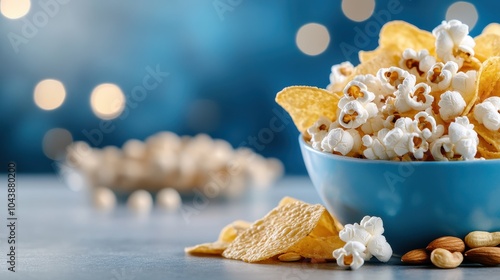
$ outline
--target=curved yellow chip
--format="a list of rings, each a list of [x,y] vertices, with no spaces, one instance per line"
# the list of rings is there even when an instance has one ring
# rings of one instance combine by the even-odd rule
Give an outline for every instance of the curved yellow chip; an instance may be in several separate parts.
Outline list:
[[[215,241],[217,242],[209,243],[205,243],[185,248],[185,252],[191,254],[197,255],[198,254],[216,255],[220,256],[223,252],[228,247],[229,243],[225,242]]]
[[[384,48],[379,51],[378,49],[374,51],[374,54],[364,54],[370,56],[370,59],[360,64],[355,67],[352,74],[347,80],[348,81],[352,80],[356,75],[364,75],[369,74],[376,75],[376,74],[380,68],[387,68],[393,66],[397,66],[401,57],[401,52],[398,52],[393,49],[389,48]]]
[[[482,157],[486,159],[495,159],[500,158],[500,150],[499,150],[495,147],[496,146],[491,144],[480,135],[484,133],[483,132],[479,133],[478,132],[479,143],[477,148],[479,156],[480,157]]]
[[[428,50],[430,54],[435,54],[435,38],[430,32],[420,29],[413,25],[403,21],[392,21],[385,24],[380,31],[379,46],[382,48],[390,49],[402,53],[406,48],[411,48],[417,51],[424,49]]]
[[[251,223],[246,221],[240,220],[236,220],[222,229],[219,235],[218,241],[223,242],[232,242],[237,236],[250,227]]]
[[[496,34],[500,35],[500,24],[498,23],[490,23],[484,28],[481,34]]]
[[[246,221],[240,220],[236,220],[222,229],[220,233],[217,241],[210,243],[205,243],[185,248],[185,252],[191,254],[195,254],[222,255],[222,253],[237,236],[250,227],[251,223]]]
[[[312,205],[299,201],[276,207],[263,218],[255,222],[251,227],[236,238],[223,253],[223,257],[242,260],[248,262],[255,262],[265,260],[277,255],[287,252],[289,248],[297,244],[314,230],[321,218],[323,214],[329,215],[325,208],[318,204]]]
[[[491,57],[484,61],[478,75],[478,88],[477,92],[479,100],[479,102],[491,96],[500,96],[500,92],[498,91],[500,88],[500,56],[494,56],[496,57]]]
[[[331,235],[333,236],[321,237],[317,237],[307,236],[286,251],[290,252],[294,252],[305,258],[324,259],[334,259],[332,254],[334,250],[341,248],[345,245],[345,242],[341,240],[338,235]]]
[[[484,61],[493,56],[500,56],[500,34],[494,33],[485,33],[487,34],[482,34],[474,38],[476,44],[474,48],[475,54],[474,56],[481,61]]]
[[[307,129],[311,126],[322,116],[326,117],[333,121],[336,119],[337,107],[338,101],[341,99],[339,95],[320,88],[305,86],[292,86],[284,89],[277,94],[276,98],[276,102],[286,110],[291,116],[296,126],[301,133],[305,133]]]
[[[474,125],[474,129],[477,133],[480,139],[480,142],[478,146],[478,151],[481,146],[481,151],[496,152],[500,152],[500,131],[492,131],[486,128],[483,124],[479,124],[475,119],[472,113],[468,116],[470,123]]]

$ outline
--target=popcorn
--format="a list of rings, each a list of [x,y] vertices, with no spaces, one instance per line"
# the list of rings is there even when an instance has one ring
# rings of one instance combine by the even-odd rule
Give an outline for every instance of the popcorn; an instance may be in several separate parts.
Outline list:
[[[344,83],[349,76],[353,73],[354,69],[354,66],[349,62],[347,61],[340,64],[333,65],[331,68],[330,80],[330,84],[327,87],[330,91],[335,92],[343,91],[342,90]]]
[[[343,107],[340,113],[338,120],[340,125],[345,128],[357,128],[366,122],[370,115],[370,113],[358,100],[353,100],[346,103]],[[370,108],[374,108],[371,105]],[[374,105],[376,104],[370,103]]]
[[[352,80],[352,81],[348,83],[345,87],[343,91],[344,97],[340,99],[338,106],[342,109],[348,102],[355,100],[359,102],[364,105],[376,99],[374,93],[370,92],[365,84],[361,82],[356,80]]]
[[[449,61],[444,64],[441,62],[435,63],[427,73],[426,78],[428,83],[431,87],[433,91],[439,91],[446,90],[450,85],[454,76],[458,72],[459,66],[454,61]]]
[[[385,90],[386,91],[390,93],[394,93],[407,77],[411,75],[410,73],[400,68],[396,67],[392,67],[388,68],[381,68],[377,73],[377,77],[381,82],[382,80],[382,85]]]
[[[374,117],[368,119],[366,123],[364,123],[361,127],[362,132],[365,134],[372,134],[377,132],[383,128],[385,127],[385,120],[381,114],[379,114]]]
[[[430,94],[431,89],[428,85],[424,83],[420,83],[415,85],[416,80],[415,75],[409,74],[404,80],[395,93],[396,98],[395,103],[395,107],[398,112],[403,113],[413,109],[414,110],[424,110],[430,107],[435,98]]]
[[[313,148],[318,149],[316,150],[321,150],[321,142],[323,139],[328,133],[331,122],[328,118],[321,116],[320,117],[311,127],[307,129],[307,131],[311,137],[311,140],[313,144]]]
[[[454,155],[453,149],[453,145],[451,143],[449,136],[444,136],[431,143],[430,149],[431,153],[431,154],[436,161],[448,161],[449,159],[453,159]]]
[[[421,50],[417,53],[414,49],[407,49],[402,53],[402,57],[398,65],[403,69],[407,70],[411,74],[421,77],[428,72],[431,68],[436,62],[435,58],[429,54],[429,51],[425,49]]]
[[[364,250],[365,252],[367,247],[360,242],[354,241],[350,241],[345,244],[343,248],[336,249],[333,253],[333,257],[336,259],[338,266],[345,267],[350,266],[354,270],[360,268],[364,264],[365,256]],[[352,256],[352,260],[350,264],[346,264],[345,257],[349,257],[347,256]]]
[[[384,128],[377,132],[377,136],[364,135],[362,138],[362,143],[366,148],[363,152],[363,154],[366,158],[376,160],[374,159],[379,159],[386,160],[391,159],[397,156],[392,149],[387,149],[383,142],[383,140],[387,134],[391,130]]]
[[[464,160],[473,160],[477,152],[477,147],[479,143],[479,139],[477,134],[474,130],[474,125],[470,124],[469,120],[466,116],[455,118],[455,122],[452,122],[449,127],[449,136],[451,144],[454,145],[454,153],[461,155]]]
[[[473,112],[475,118],[479,124],[483,124],[486,128],[492,131],[498,131],[500,128],[500,112],[499,114],[500,106],[500,97],[493,96],[495,97],[490,97],[486,99],[481,103],[476,105]]]
[[[386,240],[386,238],[382,235],[384,231],[382,219],[378,217],[365,216],[361,221],[360,224],[348,224],[340,231],[339,236],[342,241],[346,242],[345,246],[334,251],[333,255],[337,260],[338,266],[346,267],[345,260],[345,256],[352,256],[353,258],[351,265],[351,269],[356,269],[363,265],[365,260],[369,260],[374,255],[380,262],[387,262],[391,257],[393,252],[391,247]]]
[[[322,140],[321,144],[321,148],[326,152],[336,152],[341,154],[346,155],[352,151],[358,151],[361,145],[361,138],[359,134],[356,130],[351,129],[346,131],[341,128],[335,128],[330,130],[327,136]]]
[[[416,129],[423,137],[426,141],[431,142],[442,136],[444,132],[444,125],[437,125],[435,118],[432,114],[432,110],[427,111],[422,111],[416,114],[414,118],[416,125]]]
[[[474,56],[475,41],[472,37],[468,35],[469,31],[469,27],[458,20],[451,20],[447,22],[444,21],[431,32],[436,38],[435,44],[437,57],[445,62],[452,61],[458,64],[459,68],[463,65],[464,61]]]
[[[472,70],[465,72],[459,72],[454,75],[452,79],[451,86],[454,90],[460,92],[464,99],[470,101],[474,98],[475,93],[476,89],[477,71]]]
[[[440,96],[440,100],[438,104],[440,108],[439,109],[439,113],[441,117],[444,121],[449,121],[460,115],[466,107],[466,103],[462,96],[459,92],[455,91],[447,91]]]

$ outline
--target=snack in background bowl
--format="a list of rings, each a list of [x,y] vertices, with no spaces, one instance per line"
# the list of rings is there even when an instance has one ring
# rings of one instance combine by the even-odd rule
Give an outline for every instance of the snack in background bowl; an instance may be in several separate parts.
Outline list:
[[[283,164],[277,159],[271,158],[267,159],[247,148],[233,149],[228,142],[218,139],[213,139],[207,135],[200,134],[193,137],[187,136],[179,136],[170,132],[162,132],[147,138],[144,142],[137,140],[129,140],[120,148],[110,146],[99,149],[90,147],[86,142],[76,142],[68,148],[66,166],[70,166],[75,171],[81,174],[90,187],[94,203],[99,208],[110,209],[115,203],[116,199],[112,194],[124,199],[135,198],[127,203],[134,209],[150,209],[152,200],[141,193],[135,192],[144,190],[154,195],[159,206],[166,209],[175,209],[180,203],[180,196],[191,196],[196,192],[200,192],[207,197],[211,198],[220,197],[230,198],[240,196],[248,186],[259,187],[266,187],[272,185],[283,173]]]
[[[491,24],[475,39],[468,35],[468,26],[457,20],[444,21],[430,33],[402,21],[388,22],[380,31],[379,48],[359,53],[360,64],[354,67],[349,61],[333,66],[328,89],[303,86],[287,87],[277,94],[276,100],[291,116],[301,134],[299,142],[308,172],[319,194],[329,209],[344,223],[351,223],[366,215],[380,216],[385,222],[387,238],[397,254],[421,246],[430,239],[447,234],[459,236],[476,229],[491,231],[500,229],[500,209],[494,199],[500,196],[500,187],[496,184],[500,179],[500,65],[500,36],[498,24]]]

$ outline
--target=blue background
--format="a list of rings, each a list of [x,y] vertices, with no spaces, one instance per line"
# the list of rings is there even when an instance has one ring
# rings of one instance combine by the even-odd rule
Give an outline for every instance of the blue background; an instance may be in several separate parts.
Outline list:
[[[89,101],[91,91],[97,84],[108,82],[117,84],[128,97],[134,87],[141,84],[149,66],[169,73],[168,77],[141,102],[129,112],[127,118],[113,120],[114,130],[104,136],[99,146],[120,145],[130,138],[142,139],[161,130],[168,130],[183,135],[192,135],[203,132],[213,137],[226,139],[234,146],[248,146],[248,137],[257,137],[275,115],[273,109],[281,110],[274,102],[275,94],[285,86],[301,84],[326,87],[331,66],[346,60],[358,63],[356,54],[346,55],[340,48],[342,43],[355,47],[356,26],[363,31],[368,21],[380,25],[374,17],[362,22],[351,21],[343,14],[340,1],[283,1],[238,1],[222,0],[218,2],[233,4],[232,9],[218,13],[213,0],[202,1],[188,0],[152,0],[146,1],[102,0],[70,1],[59,5],[59,11],[24,44],[20,44],[17,54],[8,37],[8,33],[22,34],[22,29],[43,8],[39,5],[47,0],[33,1],[30,13],[21,19],[13,20],[0,16],[0,164],[12,160],[17,161],[19,172],[54,172],[51,159],[47,158],[42,151],[42,139],[48,130],[58,127],[70,130],[74,140],[87,140],[82,131],[98,128],[101,120],[92,113]],[[284,163],[288,174],[304,174],[305,170],[297,142],[298,131],[290,122],[283,131],[274,133],[272,141],[257,151],[266,156],[279,157]],[[431,30],[445,19],[446,10],[454,1],[435,1],[399,0],[403,10],[389,19],[403,19],[424,29]],[[315,57],[300,52],[295,42],[296,32],[303,24],[315,22],[328,27],[331,41],[325,52]],[[66,99],[62,106],[52,111],[45,111],[37,107],[33,101],[33,90],[39,80],[53,78],[65,83]],[[499,20],[500,3],[493,1],[469,1],[476,6],[480,19],[470,33],[475,36],[490,22]],[[377,0],[374,14],[387,8],[388,1]],[[377,37],[370,37],[363,49],[374,49],[377,45]]]

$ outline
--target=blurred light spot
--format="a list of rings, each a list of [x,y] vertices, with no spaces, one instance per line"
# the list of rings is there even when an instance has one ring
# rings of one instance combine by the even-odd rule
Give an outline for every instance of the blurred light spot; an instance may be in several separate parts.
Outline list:
[[[0,3],[0,12],[7,18],[12,19],[16,19],[20,18],[24,16],[29,12],[31,5],[31,1],[29,0],[1,0]]]
[[[371,17],[374,11],[375,5],[375,0],[342,0],[342,10],[346,17],[353,21],[359,22],[364,21]]]
[[[106,83],[98,86],[92,91],[90,101],[92,109],[95,115],[102,119],[107,119],[105,120],[113,119],[117,117],[121,114],[125,107],[125,97],[123,93],[119,87],[114,84]]]
[[[74,141],[71,134],[68,130],[60,128],[55,128],[46,132],[44,136],[42,146],[44,154],[49,158],[53,160],[62,160],[65,156],[67,147]]]
[[[47,110],[52,110],[57,108],[61,106],[64,101],[66,96],[66,92],[64,86],[60,81],[51,79],[47,79],[39,82],[36,86],[34,92],[34,101],[36,105],[42,109]]]
[[[199,99],[192,102],[187,111],[187,124],[189,128],[197,132],[210,132],[216,129],[220,122],[220,109],[219,105],[215,102],[211,100],[205,99]]]
[[[326,27],[320,24],[314,23],[309,23],[302,26],[298,31],[296,37],[296,43],[299,49],[304,53],[311,56],[318,55],[324,52],[328,46],[330,42],[330,36],[328,31]]]
[[[474,5],[468,2],[458,1],[449,6],[446,13],[446,20],[448,21],[454,19],[460,20],[462,22],[468,25],[471,31],[476,24],[478,19],[478,13]]]

